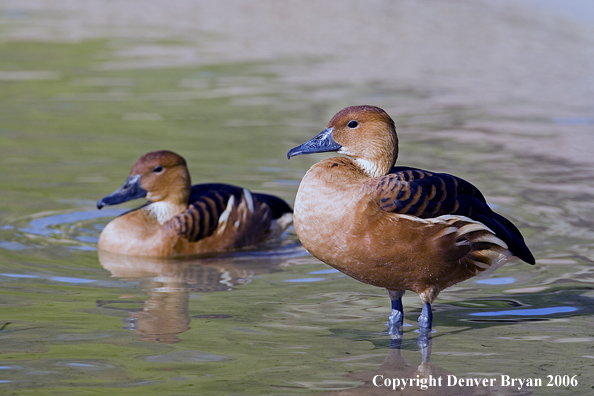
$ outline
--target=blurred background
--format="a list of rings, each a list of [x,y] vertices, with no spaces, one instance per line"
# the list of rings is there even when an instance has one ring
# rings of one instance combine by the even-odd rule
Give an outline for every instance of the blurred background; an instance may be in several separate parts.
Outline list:
[[[377,372],[413,377],[428,372],[485,377],[507,374],[517,377],[578,376],[579,386],[493,389],[468,387],[465,394],[584,394],[592,386],[594,249],[594,5],[588,0],[424,0],[312,1],[232,0],[221,2],[194,0],[0,0],[0,341],[0,391],[25,395],[47,392],[82,395],[107,390],[116,394],[336,394],[375,394],[381,390],[368,384]],[[344,277],[305,253],[291,229],[280,244],[264,252],[170,263],[98,256],[94,245],[103,226],[121,210],[95,211],[95,201],[115,190],[126,178],[134,162],[145,152],[163,149],[176,151],[187,159],[193,182],[226,182],[281,196],[292,204],[301,176],[325,154],[286,160],[286,151],[319,133],[338,110],[355,103],[382,106],[394,118],[401,141],[399,164],[455,174],[478,186],[495,209],[519,226],[538,261],[535,268],[522,263],[506,266],[488,278],[465,281],[441,294],[435,305],[435,332],[431,362],[422,364],[414,330],[421,303],[412,292],[405,297],[405,320],[411,324],[396,358],[384,325],[390,306],[384,291]]]

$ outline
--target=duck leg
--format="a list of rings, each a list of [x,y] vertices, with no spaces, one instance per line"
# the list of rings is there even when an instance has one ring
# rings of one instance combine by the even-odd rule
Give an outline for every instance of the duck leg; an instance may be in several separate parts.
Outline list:
[[[430,303],[424,303],[421,313],[418,320],[419,328],[419,335],[417,341],[417,343],[420,348],[423,363],[428,362],[431,353],[432,339],[431,341],[432,321],[432,312]]]
[[[388,327],[388,333],[391,335],[402,335],[402,330],[404,315],[403,311],[402,298],[405,292],[404,290],[387,290],[389,296],[391,300],[391,304],[392,310],[387,323]]]
[[[424,303],[422,309],[421,313],[418,319],[419,331],[422,333],[430,333],[432,328],[432,317],[433,317],[432,313],[431,304],[429,303]]]

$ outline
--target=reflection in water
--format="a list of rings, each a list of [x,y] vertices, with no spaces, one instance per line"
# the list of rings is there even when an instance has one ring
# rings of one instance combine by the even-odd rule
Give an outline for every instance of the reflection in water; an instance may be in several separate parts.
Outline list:
[[[431,336],[420,334],[417,340],[421,355],[421,364],[417,366],[408,362],[402,355],[402,334],[393,337],[388,353],[383,363],[377,370],[351,373],[347,376],[351,379],[363,383],[359,387],[343,390],[323,393],[319,396],[373,396],[398,394],[399,395],[454,395],[459,396],[502,395],[530,396],[533,392],[530,387],[524,386],[519,390],[517,386],[507,386],[503,384],[500,377],[494,375],[488,376],[466,376],[462,377],[434,364],[430,361],[433,340]]]
[[[178,335],[189,329],[190,320],[188,309],[190,292],[211,292],[232,290],[234,286],[248,284],[256,274],[275,272],[279,262],[273,258],[262,257],[258,260],[248,260],[239,256],[233,256],[214,258],[168,259],[126,256],[100,251],[98,253],[100,264],[115,277],[139,281],[141,289],[149,296],[142,304],[142,310],[134,309],[116,308],[116,304],[129,304],[134,303],[126,300],[108,301],[96,301],[99,307],[131,311],[129,318],[125,319],[126,328],[142,336],[142,340],[166,343],[175,343],[180,341]],[[217,317],[228,317],[224,315]]]

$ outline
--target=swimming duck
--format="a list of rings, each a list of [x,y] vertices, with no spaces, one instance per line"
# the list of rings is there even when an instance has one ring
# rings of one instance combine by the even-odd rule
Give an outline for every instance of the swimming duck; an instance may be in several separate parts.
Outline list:
[[[325,152],[336,152],[347,156],[322,160],[310,168],[301,181],[294,206],[294,226],[301,243],[312,255],[356,280],[387,289],[392,303],[392,310],[388,323],[391,334],[401,329],[404,316],[401,298],[407,289],[419,295],[423,305],[418,321],[420,331],[430,332],[432,325],[431,305],[441,290],[479,274],[493,270],[514,257],[533,265],[535,261],[520,232],[509,220],[491,210],[480,191],[467,181],[452,175],[407,167],[395,167],[398,151],[398,141],[394,121],[382,108],[364,105],[345,108],[335,115],[324,130],[312,139],[288,151],[288,158],[298,155]]]
[[[139,198],[146,198],[149,202],[114,219],[101,231],[97,249],[114,253],[137,256],[168,257],[184,256],[205,253],[230,251],[254,246],[266,240],[278,237],[292,222],[292,210],[286,202],[275,196],[251,192],[244,188],[218,183],[191,185],[189,173],[184,158],[170,151],[158,151],[145,154],[135,163],[128,178],[120,188],[97,202],[98,210],[107,205],[113,205]]]

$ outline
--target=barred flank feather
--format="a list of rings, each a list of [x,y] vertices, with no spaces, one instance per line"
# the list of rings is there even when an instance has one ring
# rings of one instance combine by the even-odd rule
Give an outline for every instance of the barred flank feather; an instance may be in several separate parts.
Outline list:
[[[282,200],[270,195],[254,193],[242,188],[224,184],[213,183],[211,184],[201,184],[193,186],[190,198],[192,201],[187,210],[175,217],[175,221],[178,235],[185,237],[189,242],[195,242],[217,233],[223,233],[228,226],[239,226],[239,224],[229,224],[229,220],[234,212],[241,210],[241,221],[244,222],[248,216],[255,216],[261,220],[252,219],[251,224],[257,223],[261,229],[260,234],[268,234],[268,229],[272,224],[270,219],[275,220],[292,211],[290,207]]]

